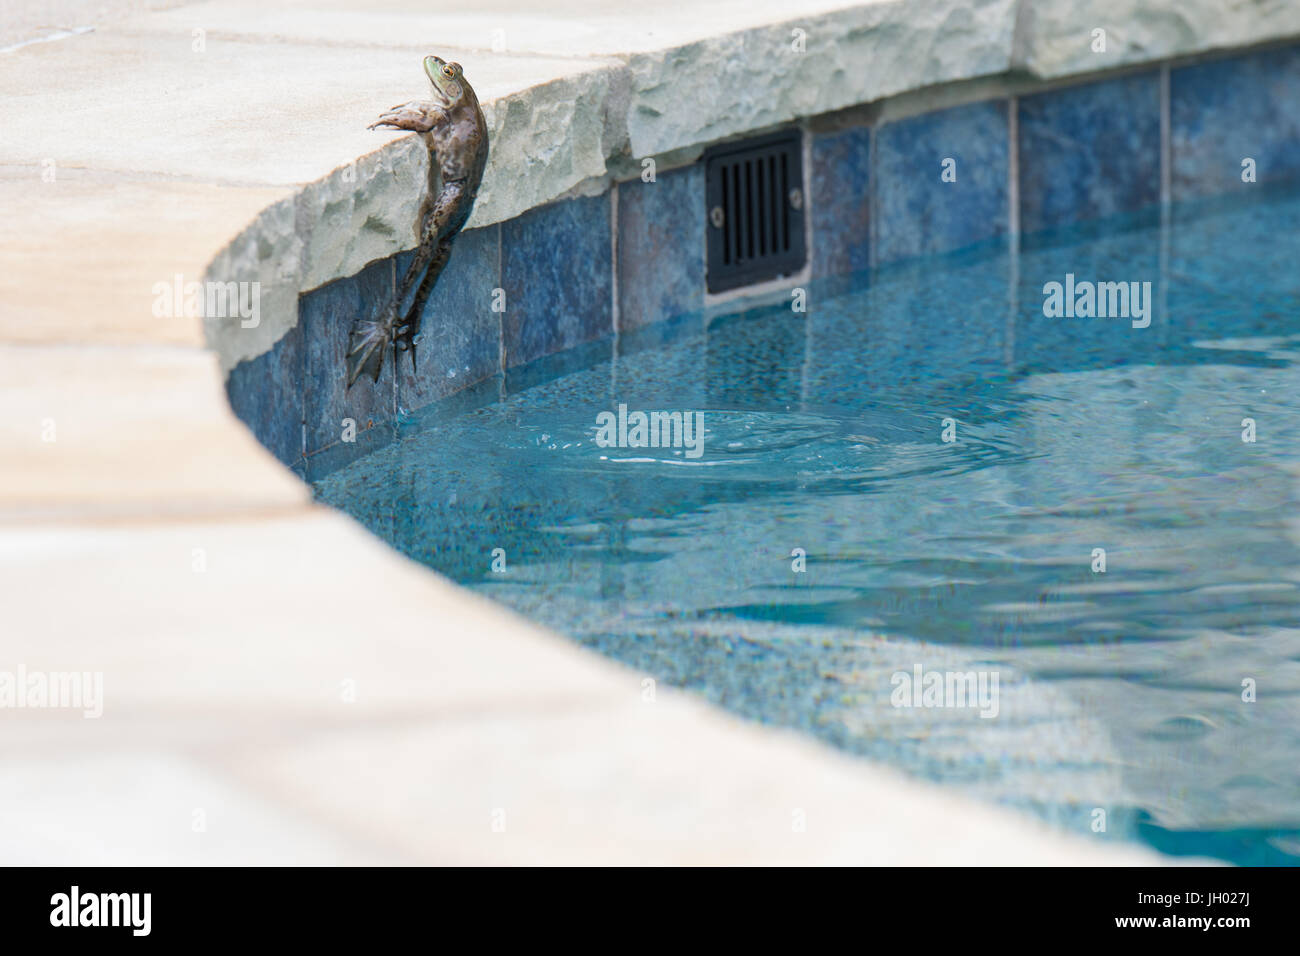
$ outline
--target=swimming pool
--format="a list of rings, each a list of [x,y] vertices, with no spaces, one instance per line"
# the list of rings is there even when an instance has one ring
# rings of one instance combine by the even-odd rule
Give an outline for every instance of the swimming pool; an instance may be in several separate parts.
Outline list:
[[[312,481],[318,499],[350,513],[403,553],[638,671],[655,682],[685,688],[750,719],[796,728],[844,749],[1103,839],[1139,839],[1167,852],[1211,855],[1239,863],[1300,864],[1300,342],[1299,195],[1273,192],[1262,201],[1216,200],[1024,237],[1017,250],[1001,242],[808,285],[804,296],[684,316],[551,359],[403,419],[395,441]],[[606,447],[597,442],[599,415],[621,409],[703,415],[703,448]],[[1119,316],[1056,317],[1043,290],[1050,283],[1139,283]],[[965,699],[952,695],[973,674]]]

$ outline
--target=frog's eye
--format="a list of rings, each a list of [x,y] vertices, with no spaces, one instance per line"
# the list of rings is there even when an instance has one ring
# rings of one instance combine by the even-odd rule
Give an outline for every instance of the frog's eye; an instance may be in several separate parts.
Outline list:
[[[450,78],[455,76],[455,72],[453,68],[449,65],[443,67],[442,71],[443,75]]]
[[[447,65],[447,75],[452,76],[459,74],[462,70],[460,64],[454,62]]]

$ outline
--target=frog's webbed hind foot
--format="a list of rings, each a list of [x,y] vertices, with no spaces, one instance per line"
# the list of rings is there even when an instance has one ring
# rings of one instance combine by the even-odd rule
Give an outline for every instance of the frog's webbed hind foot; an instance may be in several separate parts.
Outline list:
[[[351,330],[349,350],[346,357],[348,369],[347,387],[350,388],[361,375],[366,372],[370,373],[374,381],[378,381],[381,373],[386,349],[391,339],[391,324],[383,320],[359,320]]]
[[[376,122],[370,125],[367,129],[374,129],[382,126],[424,133],[430,131],[444,116],[446,111],[432,102],[412,101],[408,103],[395,106],[384,112]]]

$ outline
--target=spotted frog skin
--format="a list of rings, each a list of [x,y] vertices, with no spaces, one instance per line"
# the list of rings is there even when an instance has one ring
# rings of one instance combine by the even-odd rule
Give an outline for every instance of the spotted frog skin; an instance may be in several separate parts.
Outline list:
[[[488,144],[486,122],[474,90],[464,78],[462,67],[429,54],[422,63],[432,86],[433,99],[397,105],[384,113],[369,128],[386,127],[420,132],[430,153],[428,196],[420,212],[419,244],[413,261],[399,284],[394,297],[376,319],[358,320],[353,327],[347,359],[349,388],[365,371],[378,381],[389,343],[398,351],[411,351],[413,368],[421,314],[428,297],[450,255],[452,241],[469,218],[487,162]],[[418,280],[419,286],[410,308],[399,322],[398,310]]]

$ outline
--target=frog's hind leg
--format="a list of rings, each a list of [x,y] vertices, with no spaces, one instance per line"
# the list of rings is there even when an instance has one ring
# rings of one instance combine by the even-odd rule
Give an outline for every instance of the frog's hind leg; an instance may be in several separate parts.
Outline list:
[[[451,246],[451,237],[446,237],[438,243],[410,308],[406,313],[403,322],[396,329],[394,335],[394,346],[399,351],[410,350],[413,371],[416,367],[416,347],[423,310],[429,296],[449,257]],[[399,303],[405,296],[401,295],[398,299]]]
[[[417,248],[414,258],[399,285],[396,294],[376,319],[357,319],[351,331],[349,350],[346,357],[348,370],[347,385],[349,389],[363,373],[369,373],[377,382],[382,370],[385,350],[392,343],[399,351],[408,348],[414,333],[403,336],[399,345],[397,325],[397,313],[413,285],[437,253],[438,245],[430,242]],[[406,326],[410,324],[411,312],[407,312]],[[418,309],[413,308],[413,312],[418,316]]]

